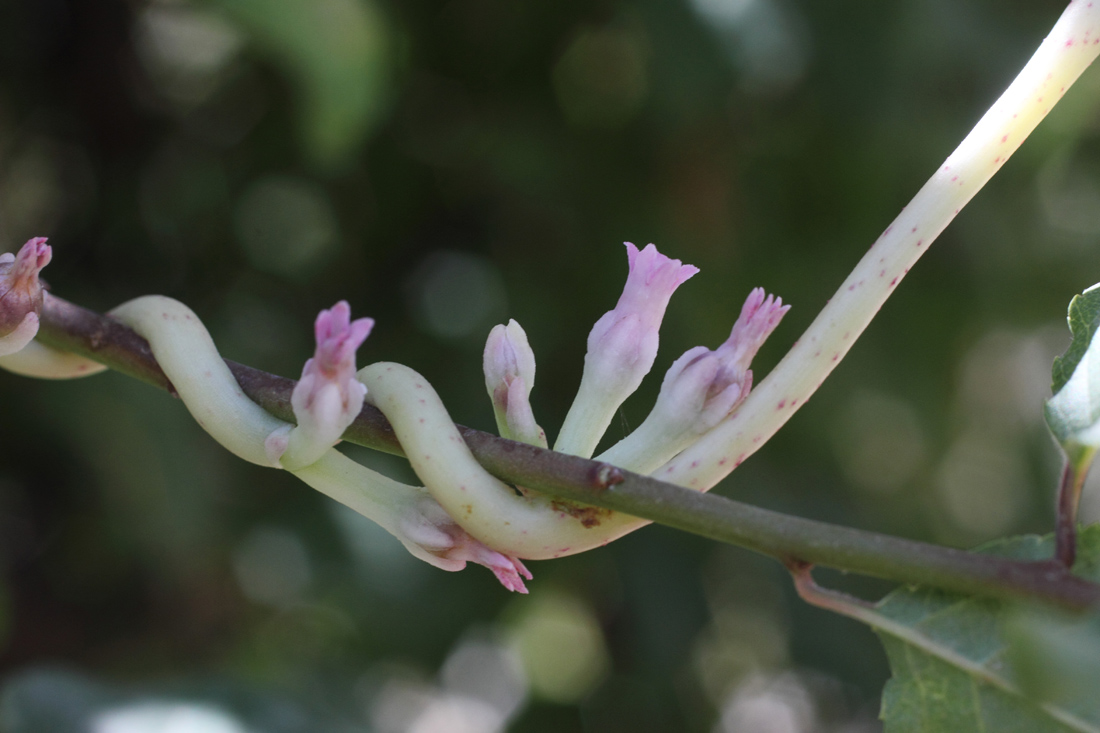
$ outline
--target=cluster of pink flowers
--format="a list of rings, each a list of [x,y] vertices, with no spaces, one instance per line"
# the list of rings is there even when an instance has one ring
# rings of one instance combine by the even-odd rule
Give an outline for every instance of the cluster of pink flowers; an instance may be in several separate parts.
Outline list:
[[[616,306],[597,321],[588,337],[583,378],[554,449],[590,457],[618,407],[639,385],[654,364],[658,346],[658,331],[673,292],[699,269],[660,254],[652,243],[641,250],[626,242],[629,270],[626,283]],[[666,460],[732,415],[752,388],[751,360],[788,310],[781,300],[758,288],[751,292],[727,340],[715,350],[699,346],[683,354],[666,373],[656,405],[641,426],[606,455],[620,457],[625,468],[649,471],[653,463]],[[332,448],[362,410],[367,388],[357,378],[355,355],[375,324],[369,317],[352,320],[349,303],[342,301],[319,314],[315,322],[315,353],[306,363],[291,398],[297,425],[280,428],[269,435],[264,446],[272,463],[295,471],[313,464]],[[507,589],[526,593],[524,580],[532,577],[518,558],[492,549],[466,532],[428,493],[398,511],[392,530],[417,556],[447,570],[459,570],[469,561],[487,566]],[[529,400],[535,377],[535,357],[522,328],[514,320],[491,330],[483,356],[486,382],[501,436],[545,447],[547,437],[536,421]],[[38,274],[52,258],[45,237],[28,241],[16,255],[0,255],[0,355],[22,349],[36,334],[45,296]]]

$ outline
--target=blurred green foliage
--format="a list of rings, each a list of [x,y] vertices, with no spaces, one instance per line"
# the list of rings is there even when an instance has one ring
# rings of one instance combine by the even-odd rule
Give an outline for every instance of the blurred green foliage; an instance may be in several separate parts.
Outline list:
[[[1069,614],[1042,607],[1021,608],[1017,605],[916,587],[897,590],[884,599],[871,615],[889,656],[894,675],[884,690],[883,717],[887,733],[917,733],[948,730],[1024,731],[1038,733],[1092,730],[1100,721],[1100,703],[1095,694],[1100,668],[1095,661],[1100,645],[1100,617],[1095,614]],[[1053,534],[1002,539],[980,548],[985,552],[1019,560],[1047,560],[1054,554],[1054,540]],[[1081,533],[1078,548],[1081,560],[1074,566],[1075,573],[1094,582],[1100,577],[1100,526],[1093,526]]]
[[[182,298],[205,319],[225,356],[294,377],[309,354],[313,316],[342,297],[379,322],[359,359],[407,362],[434,383],[457,421],[486,429],[494,424],[479,365],[489,327],[512,316],[523,324],[540,361],[533,403],[540,422],[553,435],[577,388],[588,327],[614,303],[627,269],[621,241],[648,243],[703,270],[676,294],[666,319],[656,373],[625,406],[609,440],[642,422],[665,368],[688,347],[721,343],[750,288],[761,284],[795,306],[754,365],[759,380],[793,342],[865,250],[1022,66],[1065,5],[1053,0],[902,0],[892,3],[724,0],[519,3],[502,0],[137,0],[3,0],[0,4],[0,248],[12,250],[31,236],[49,235],[56,255],[46,277],[58,294],[101,311],[146,292]],[[508,597],[481,567],[450,575],[413,560],[387,536],[284,474],[241,463],[220,449],[166,396],[110,373],[79,383],[40,383],[0,374],[0,597],[7,597],[0,648],[0,680],[16,685],[47,668],[130,702],[173,682],[188,690],[165,700],[213,700],[196,689],[222,680],[256,695],[308,702],[309,715],[345,729],[515,731],[752,731],[757,720],[783,720],[784,730],[873,730],[887,661],[869,630],[799,603],[778,564],[654,526],[587,555],[535,564],[530,597]],[[1041,423],[1052,358],[1065,349],[1064,303],[1100,277],[1100,75],[1093,69],[934,246],[812,402],[717,490],[800,515],[962,546],[1050,526],[1059,458]],[[823,581],[870,596],[884,585],[822,573]],[[407,477],[400,462],[351,448],[357,459]],[[1098,487],[1088,487],[1082,516],[1100,518]],[[571,656],[545,637],[585,646]]]

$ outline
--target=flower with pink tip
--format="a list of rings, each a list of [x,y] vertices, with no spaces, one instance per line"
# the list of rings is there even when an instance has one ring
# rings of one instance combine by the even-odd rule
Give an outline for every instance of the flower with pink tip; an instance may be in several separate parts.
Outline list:
[[[743,380],[746,373],[751,382],[751,373],[749,367],[758,350],[778,325],[791,306],[784,305],[781,298],[767,294],[763,288],[755,288],[750,294],[743,306],[741,313],[731,332],[730,337],[715,351],[723,360],[723,379],[730,383]]]
[[[652,366],[658,347],[658,331],[671,297],[676,288],[698,272],[698,268],[667,257],[659,253],[652,243],[640,252],[632,243],[626,242],[629,270],[626,284],[615,308],[600,318],[589,334],[585,368],[587,373],[590,361],[594,369],[602,369],[612,373],[628,382],[636,382],[630,392],[634,390]]]
[[[470,535],[450,517],[442,507],[428,495],[416,503],[414,511],[406,513],[396,533],[399,538],[414,555],[441,569],[453,572],[463,570],[468,561],[487,567],[508,590],[525,594],[528,592],[523,580],[532,580],[532,575],[518,558],[506,555],[491,549]]]
[[[613,312],[621,317],[632,314],[637,314],[646,327],[655,330],[659,327],[672,294],[682,284],[699,272],[698,268],[667,257],[659,253],[652,243],[640,251],[631,243],[626,241],[629,269],[627,283]]]
[[[510,320],[508,324],[495,326],[488,337],[484,353],[484,369],[487,390],[491,398],[500,436],[547,448],[546,434],[536,423],[529,399],[535,376],[535,358],[524,331],[515,320]]]
[[[554,449],[587,457],[591,455],[619,406],[639,385],[654,363],[658,347],[658,330],[673,292],[684,282],[698,272],[698,268],[664,256],[651,243],[640,252],[632,243],[626,242],[629,270],[626,284],[615,308],[600,318],[589,334],[583,376],[577,397],[567,416]]]
[[[35,337],[39,326],[39,315],[44,303],[45,292],[39,279],[39,272],[51,261],[52,251],[45,237],[39,237],[27,241],[15,256],[9,253],[0,255],[0,355],[7,355],[20,350]]]
[[[290,470],[314,463],[326,451],[338,442],[340,437],[362,409],[366,387],[356,379],[355,352],[368,336],[374,324],[370,317],[350,321],[350,307],[346,301],[340,301],[330,310],[322,310],[315,321],[316,350],[313,357],[306,362],[301,378],[293,391],[291,400],[298,427],[272,433],[266,444],[269,458]]]
[[[518,558],[501,554],[489,548],[464,532],[447,554],[447,559],[464,563],[468,561],[487,567],[504,587],[511,591],[527,595],[528,591],[523,581],[532,579],[532,575]]]
[[[644,422],[629,436],[601,456],[602,460],[642,473],[648,473],[664,463],[731,415],[749,394],[753,380],[750,363],[762,344],[777,326],[790,307],[774,296],[767,296],[761,287],[750,293],[728,339],[714,351],[701,346],[691,349],[674,362],[666,374],[655,406]]]

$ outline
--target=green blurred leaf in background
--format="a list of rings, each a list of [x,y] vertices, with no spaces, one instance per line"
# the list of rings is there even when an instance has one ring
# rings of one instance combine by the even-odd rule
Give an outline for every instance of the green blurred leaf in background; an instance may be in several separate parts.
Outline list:
[[[339,169],[350,164],[368,132],[381,120],[386,106],[391,63],[389,33],[381,12],[371,0],[210,0],[211,5],[223,11],[247,33],[261,51],[271,58],[291,79],[298,96],[298,114],[305,151],[314,165],[323,170]]]

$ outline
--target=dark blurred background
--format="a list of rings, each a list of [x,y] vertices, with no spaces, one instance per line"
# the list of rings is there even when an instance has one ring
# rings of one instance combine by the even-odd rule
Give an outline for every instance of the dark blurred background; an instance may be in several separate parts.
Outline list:
[[[579,381],[587,329],[615,302],[627,270],[622,242],[648,243],[702,269],[672,300],[654,375],[624,407],[608,438],[617,439],[644,419],[666,366],[688,347],[721,343],[750,288],[762,284],[794,307],[756,362],[758,381],[809,323],[849,269],[1019,70],[1065,6],[1060,0],[901,0],[892,3],[792,0],[677,0],[518,2],[514,0],[0,0],[0,250],[12,251],[30,236],[49,236],[56,256],[46,275],[57,294],[101,311],[137,295],[160,292],[188,302],[206,322],[225,356],[292,377],[310,353],[313,316],[342,297],[379,322],[359,361],[400,360],[428,376],[459,423],[492,429],[479,356],[490,326],[514,316],[526,329],[540,365],[533,403],[541,424],[554,434]],[[111,733],[630,731],[786,733],[874,731],[886,660],[869,630],[799,603],[778,563],[656,526],[582,556],[534,564],[530,596],[510,596],[479,566],[451,575],[414,560],[388,535],[285,474],[242,463],[221,449],[166,395],[115,374],[52,384],[0,374],[0,730]],[[1050,527],[1058,458],[1040,420],[1051,358],[1069,342],[1063,315],[1069,298],[1100,278],[1100,71],[1089,71],[1008,165],[946,231],[813,401],[716,491],[804,516],[960,546]],[[824,583],[874,597],[890,586],[821,572]],[[347,452],[382,471],[412,479],[400,461],[351,446]],[[1087,488],[1085,516],[1100,518],[1100,496]]]

